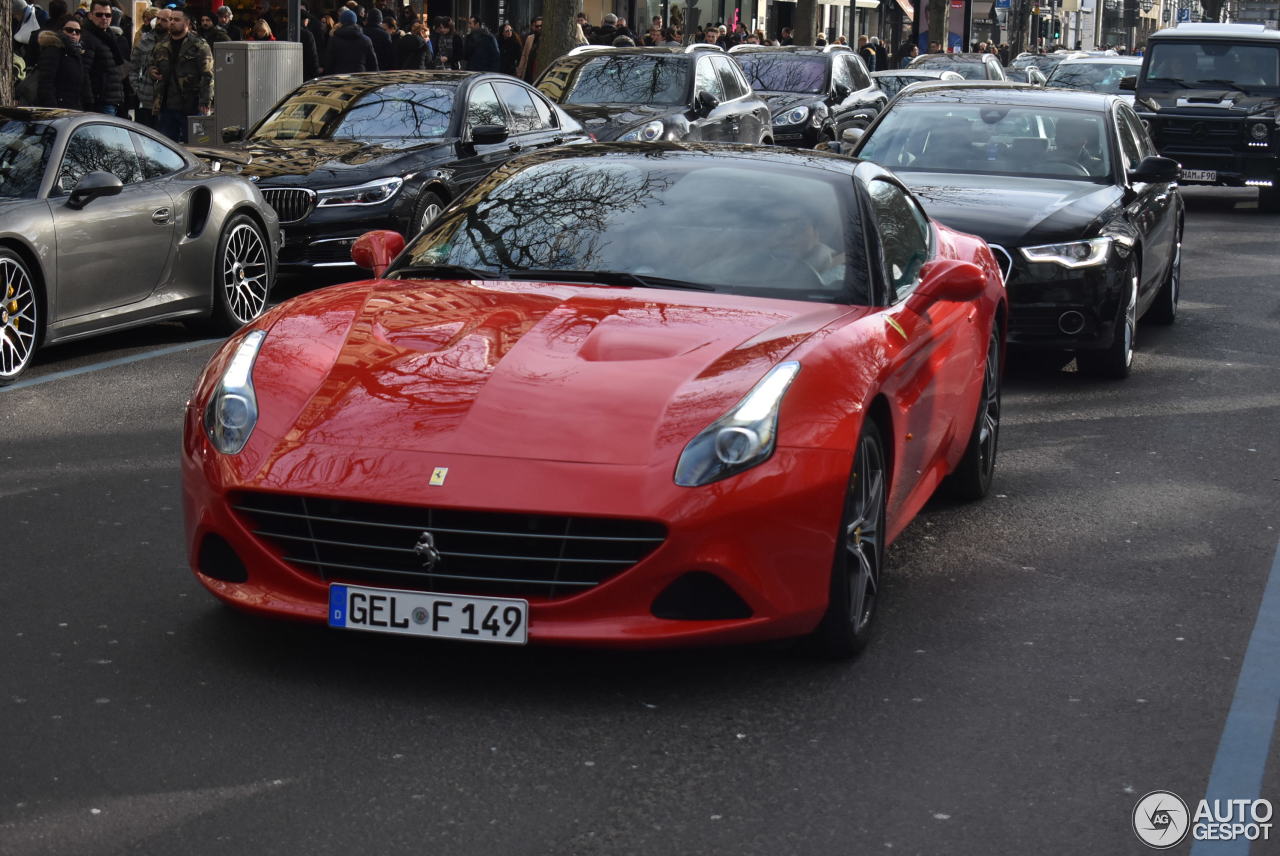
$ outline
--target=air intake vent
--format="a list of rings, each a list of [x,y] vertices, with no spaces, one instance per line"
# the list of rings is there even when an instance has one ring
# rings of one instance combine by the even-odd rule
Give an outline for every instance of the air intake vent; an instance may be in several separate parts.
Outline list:
[[[266,201],[275,211],[280,222],[287,223],[300,221],[309,215],[315,205],[315,193],[308,189],[284,188],[270,188],[264,187],[260,189]]]

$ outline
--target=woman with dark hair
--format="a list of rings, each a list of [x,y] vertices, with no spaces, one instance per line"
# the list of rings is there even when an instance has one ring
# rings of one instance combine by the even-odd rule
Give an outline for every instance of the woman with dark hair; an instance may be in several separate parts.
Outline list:
[[[427,68],[431,63],[430,47],[425,36],[427,26],[419,20],[413,23],[410,31],[397,40],[395,44],[395,50],[397,63],[396,68],[418,70]]]
[[[516,33],[510,23],[504,23],[500,30],[498,40],[501,57],[501,72],[508,75],[515,76],[521,57],[523,49],[523,42]]]
[[[82,110],[92,106],[94,101],[89,74],[93,54],[81,45],[82,26],[87,26],[79,16],[64,14],[54,28],[39,32],[40,59],[37,67],[38,79],[38,106]]]

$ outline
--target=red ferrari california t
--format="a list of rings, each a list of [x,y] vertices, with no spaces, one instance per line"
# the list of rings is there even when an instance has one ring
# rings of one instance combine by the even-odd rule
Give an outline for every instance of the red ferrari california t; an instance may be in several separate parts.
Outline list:
[[[336,628],[502,643],[553,643],[635,647],[805,637],[828,656],[854,656],[866,643],[875,617],[886,548],[943,482],[968,499],[988,493],[995,467],[1007,301],[997,265],[984,241],[934,223],[895,176],[874,164],[813,152],[681,144],[601,144],[532,153],[503,164],[410,243],[387,231],[363,236],[353,254],[376,278],[309,293],[274,308],[233,336],[208,364],[187,406],[183,455],[184,504],[190,560],[198,580],[223,602],[254,613],[326,623]]]

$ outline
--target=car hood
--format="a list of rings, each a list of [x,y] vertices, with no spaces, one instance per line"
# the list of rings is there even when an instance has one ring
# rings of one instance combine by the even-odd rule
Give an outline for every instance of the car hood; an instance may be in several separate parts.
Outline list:
[[[1143,92],[1137,102],[1140,109],[1144,107],[1148,110],[1175,112],[1179,114],[1194,114],[1205,118],[1226,117],[1238,118],[1258,114],[1272,115],[1280,111],[1280,97],[1273,95],[1254,95],[1221,88],[1191,89],[1190,90]]]
[[[775,364],[818,329],[857,310],[847,306],[649,289],[536,284],[386,280],[375,282],[352,321],[336,359],[281,440],[281,452],[312,444],[605,464],[642,464],[678,454],[689,439],[732,406]],[[296,317],[274,327],[263,348],[281,356],[306,350],[308,336],[288,331],[315,330],[318,325]],[[272,407],[273,391],[288,399],[297,381],[296,372],[257,391],[264,414]],[[312,321],[323,320],[344,297],[340,288],[331,300],[316,294],[303,304]]]
[[[1084,181],[964,174],[937,174],[903,170],[896,173],[921,201],[930,216],[956,230],[978,235],[990,242],[1009,247],[1088,237],[1105,211],[1120,202],[1121,192],[1117,187]]]
[[[350,140],[300,140],[290,141],[249,142],[233,149],[251,156],[251,162],[243,167],[242,174],[253,179],[268,179],[273,184],[296,183],[287,181],[290,177],[301,178],[313,176],[322,182],[327,176],[342,183],[376,177],[380,172],[395,171],[396,163],[408,155],[416,162],[431,158],[437,148],[442,159],[450,157],[452,147],[444,141],[400,140],[385,140],[376,144]]]
[[[562,109],[583,125],[584,129],[595,136],[598,141],[611,141],[632,128],[648,121],[668,115],[681,109],[676,106],[659,106],[632,104],[561,104]]]
[[[816,103],[822,101],[822,95],[814,93],[780,92],[770,91],[758,91],[755,93],[766,102],[771,114],[775,116],[794,107],[801,106],[811,106]]]

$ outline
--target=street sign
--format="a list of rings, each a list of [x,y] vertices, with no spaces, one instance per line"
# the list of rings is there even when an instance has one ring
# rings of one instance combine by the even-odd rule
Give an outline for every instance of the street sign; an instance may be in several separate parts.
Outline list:
[[[1190,8],[1180,8],[1177,13],[1177,22],[1190,22],[1191,18],[1191,12]]]

